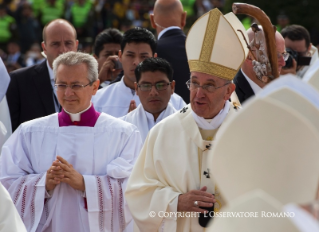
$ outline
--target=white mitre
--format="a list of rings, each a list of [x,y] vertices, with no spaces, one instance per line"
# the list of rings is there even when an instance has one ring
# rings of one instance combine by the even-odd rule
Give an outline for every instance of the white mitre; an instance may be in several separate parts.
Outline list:
[[[219,77],[228,80],[233,80],[247,56],[249,51],[245,42],[244,37],[249,41],[245,28],[235,15],[231,13],[224,15],[216,8],[201,16],[196,22],[195,22],[189,31],[186,41],[186,50],[189,66],[191,72],[195,71],[204,73]]]
[[[307,83],[311,85],[318,91],[319,91],[319,58],[314,64],[310,66],[308,70],[303,77],[302,80]]]
[[[299,112],[279,101],[269,98],[265,99],[259,98],[254,98],[246,104],[245,108],[238,112],[236,116],[231,118],[223,124],[219,131],[211,151],[213,156],[208,160],[212,174],[224,198],[227,203],[246,193],[259,188],[266,192],[284,204],[292,202],[300,204],[314,201],[317,190],[319,177],[319,171],[318,167],[319,159],[318,153],[319,133],[310,121]]]
[[[206,232],[258,232],[282,232],[286,231],[293,232],[299,232],[298,228],[295,226],[290,217],[294,217],[294,214],[289,212],[285,212],[282,204],[268,194],[263,191],[258,189],[251,192],[247,193],[233,201],[222,209],[220,213],[221,218],[217,215],[213,219]],[[276,214],[285,216],[287,217],[280,217],[270,216]]]
[[[255,96],[262,98],[269,98],[280,101],[286,105],[291,107],[296,110],[309,120],[319,132],[319,92],[315,90],[312,86],[304,82],[298,77],[292,74],[288,74],[275,80],[270,83],[260,92]]]

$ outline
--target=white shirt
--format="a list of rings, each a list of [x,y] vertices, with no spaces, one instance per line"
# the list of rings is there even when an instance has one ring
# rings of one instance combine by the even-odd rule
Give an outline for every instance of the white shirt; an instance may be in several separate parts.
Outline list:
[[[137,107],[140,103],[140,98],[136,95],[135,91],[126,86],[124,82],[124,77],[118,82],[110,85],[99,90],[98,90],[97,94],[92,97],[92,102],[95,108],[99,112],[103,112],[115,117],[123,117],[128,113],[130,102],[133,99],[136,103]],[[174,93],[171,96],[170,102],[175,109],[178,110],[184,107],[186,104],[180,96]]]
[[[175,29],[180,29],[181,31],[181,28],[176,26],[173,26],[166,28],[161,31],[158,35],[158,41],[164,33],[170,30]]]
[[[51,85],[54,93],[55,97],[53,95],[53,99],[56,112],[57,112],[61,111],[59,109],[60,106],[57,100],[57,96],[55,88],[54,84],[55,86],[54,74],[53,70],[50,66],[48,62],[48,59],[46,62],[50,78]]]
[[[255,95],[261,91],[263,89],[260,87],[247,76],[241,68],[241,70],[244,76],[250,85]]]

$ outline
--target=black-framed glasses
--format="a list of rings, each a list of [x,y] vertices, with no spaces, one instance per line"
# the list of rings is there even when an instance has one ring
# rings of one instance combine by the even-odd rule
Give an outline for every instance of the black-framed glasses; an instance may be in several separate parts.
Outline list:
[[[216,87],[213,85],[202,85],[202,86],[196,83],[192,82],[190,81],[192,80],[188,80],[186,83],[187,86],[189,90],[196,90],[201,87],[204,90],[208,92],[213,93],[215,90],[225,86],[231,83],[232,82],[228,82],[221,86],[217,87]]]
[[[137,84],[137,85],[140,89],[142,91],[151,91],[152,87],[155,86],[156,90],[161,91],[166,90],[171,83],[172,82],[167,83],[163,82],[158,82],[160,83],[150,84],[146,83],[142,84]]]
[[[72,91],[78,91],[89,85],[92,85],[93,82],[89,82],[89,83],[85,85],[77,84],[68,85],[64,84],[55,84],[54,86],[57,92],[58,91],[64,91],[68,88],[66,87],[70,87]]]

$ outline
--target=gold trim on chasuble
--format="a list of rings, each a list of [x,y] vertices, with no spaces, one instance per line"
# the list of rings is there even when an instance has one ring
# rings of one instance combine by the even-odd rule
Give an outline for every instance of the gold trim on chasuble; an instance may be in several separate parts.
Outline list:
[[[222,13],[218,10],[212,10],[209,14],[208,22],[206,27],[206,31],[203,43],[199,60],[189,60],[189,66],[191,71],[196,71],[201,72],[215,76],[217,76],[223,79],[229,80],[233,80],[234,76],[237,74],[237,70],[232,69],[212,62],[210,62],[211,55],[214,47],[215,39],[218,29],[219,21],[220,17],[224,17]]]

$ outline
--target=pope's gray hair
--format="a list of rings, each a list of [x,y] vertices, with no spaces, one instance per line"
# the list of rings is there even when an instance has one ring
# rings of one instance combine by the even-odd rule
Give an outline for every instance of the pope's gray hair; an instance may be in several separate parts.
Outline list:
[[[68,66],[73,66],[85,63],[88,69],[88,75],[87,77],[90,83],[91,83],[95,82],[98,78],[98,64],[95,58],[91,55],[84,53],[80,52],[76,52],[70,51],[59,56],[54,60],[53,65],[54,78],[56,81],[56,76],[58,67],[62,64]]]

